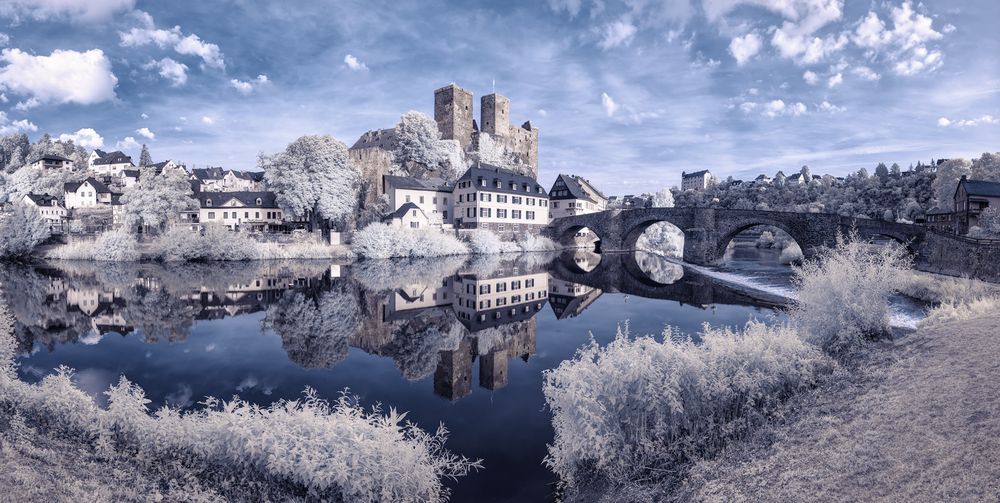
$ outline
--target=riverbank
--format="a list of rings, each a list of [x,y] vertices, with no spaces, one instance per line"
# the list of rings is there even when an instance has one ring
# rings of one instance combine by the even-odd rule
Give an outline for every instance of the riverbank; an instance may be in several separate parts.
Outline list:
[[[996,340],[996,327],[1000,325],[1000,313],[922,327],[896,340],[872,345],[865,356],[860,356],[817,389],[790,400],[785,418],[742,442],[734,444],[715,460],[698,463],[673,498],[679,501],[985,501],[1000,498],[1000,353]]]

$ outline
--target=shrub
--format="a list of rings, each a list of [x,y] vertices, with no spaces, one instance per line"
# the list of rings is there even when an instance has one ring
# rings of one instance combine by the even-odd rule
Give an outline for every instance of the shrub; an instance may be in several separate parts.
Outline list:
[[[903,274],[899,289],[900,293],[929,303],[962,303],[969,302],[985,297],[1000,295],[1000,287],[969,278],[956,278],[912,270]]]
[[[504,241],[496,234],[488,230],[477,230],[467,234],[465,238],[470,249],[473,254],[485,255],[507,253],[515,253],[521,251],[520,247],[514,242]]]
[[[797,301],[791,311],[792,322],[808,341],[831,353],[838,353],[851,349],[866,340],[888,333],[889,329],[888,297],[899,288],[904,274],[910,268],[910,260],[904,248],[895,245],[877,246],[866,244],[853,235],[845,238],[838,236],[836,248],[823,251],[817,258],[805,262],[795,269],[795,282],[799,289]]]
[[[79,240],[69,244],[55,247],[43,254],[44,258],[67,260],[84,260],[118,262],[135,261],[140,260],[140,253],[137,248],[137,241],[126,229],[115,229],[103,233],[92,241]]]
[[[367,258],[420,257],[456,255],[466,254],[470,251],[463,243],[453,236],[433,230],[397,228],[386,224],[376,222],[369,225],[354,234],[351,245],[351,250],[359,256]]]
[[[717,452],[731,439],[742,434],[776,412],[781,402],[796,391],[813,385],[819,373],[831,369],[831,361],[812,345],[806,344],[789,325],[769,326],[752,320],[740,331],[704,327],[699,345],[689,338],[681,339],[668,327],[660,341],[648,336],[630,339],[627,326],[603,349],[593,342],[579,350],[575,357],[546,372],[543,389],[548,407],[552,410],[555,439],[544,462],[571,488],[596,476],[617,485],[661,476],[692,460]]]
[[[207,397],[202,408],[188,413],[165,407],[150,415],[143,389],[123,377],[106,392],[109,404],[106,410],[97,406],[91,397],[74,386],[72,370],[64,368],[32,385],[18,380],[14,371],[12,326],[4,308],[0,306],[0,408],[11,410],[42,426],[38,431],[75,442],[81,451],[96,446],[112,456],[128,458],[134,467],[160,473],[165,483],[201,477],[225,478],[234,489],[263,480],[280,494],[274,500],[298,500],[306,493],[310,499],[353,501],[442,501],[448,496],[441,479],[462,476],[482,465],[444,450],[447,431],[441,426],[433,435],[404,420],[405,415],[391,409],[365,411],[347,394],[330,404],[307,387],[303,398],[260,407],[236,398],[228,402]]]
[[[920,323],[920,328],[933,328],[952,321],[970,320],[981,317],[995,317],[1000,310],[1000,296],[988,296],[979,298],[962,300],[961,301],[949,300],[930,310],[927,315]]]
[[[763,231],[756,241],[754,245],[758,248],[771,248],[774,244],[774,235],[769,231]]]
[[[49,238],[50,234],[49,224],[36,209],[17,202],[10,210],[0,211],[0,258],[17,259],[28,257],[37,245]]]
[[[779,257],[779,261],[783,264],[790,264],[802,260],[804,256],[802,251],[798,244],[793,241],[789,241],[783,248]]]
[[[542,252],[555,251],[561,249],[559,245],[547,237],[536,235],[526,235],[517,240],[517,244],[523,252]]]

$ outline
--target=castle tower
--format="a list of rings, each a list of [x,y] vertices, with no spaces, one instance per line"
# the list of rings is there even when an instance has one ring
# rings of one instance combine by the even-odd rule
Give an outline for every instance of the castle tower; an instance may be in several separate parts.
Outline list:
[[[491,137],[504,136],[508,135],[509,125],[509,119],[510,103],[508,97],[494,93],[481,97],[481,118],[480,125],[481,131],[488,133]]]
[[[453,83],[434,91],[434,118],[437,123],[442,139],[456,139],[464,150],[471,144],[473,115],[473,94]]]

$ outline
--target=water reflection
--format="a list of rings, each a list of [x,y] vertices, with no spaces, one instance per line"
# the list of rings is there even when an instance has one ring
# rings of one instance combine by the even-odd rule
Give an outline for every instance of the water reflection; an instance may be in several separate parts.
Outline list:
[[[185,265],[60,263],[34,267],[10,265],[0,267],[0,281],[16,320],[15,333],[23,353],[42,346],[50,351],[62,343],[95,344],[108,334],[139,335],[146,343],[185,341],[197,322],[264,312],[260,331],[276,333],[289,360],[303,368],[333,368],[346,359],[352,348],[393,360],[403,378],[413,381],[433,376],[434,393],[453,401],[472,393],[474,363],[478,360],[478,386],[493,391],[508,385],[508,360],[518,358],[527,361],[536,353],[537,329],[535,317],[548,303],[557,320],[577,317],[607,291],[674,300],[701,305],[717,301],[755,306],[761,302],[658,257],[644,254],[605,257],[580,249],[563,255],[532,254],[514,258],[497,256],[437,259],[333,265],[314,262]]]

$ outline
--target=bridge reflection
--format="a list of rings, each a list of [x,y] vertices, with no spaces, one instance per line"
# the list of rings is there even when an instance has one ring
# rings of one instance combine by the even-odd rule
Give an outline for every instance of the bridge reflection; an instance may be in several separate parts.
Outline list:
[[[263,314],[261,331],[277,334],[290,361],[303,368],[332,368],[345,359],[352,347],[393,360],[404,378],[418,381],[433,376],[434,393],[453,401],[473,393],[475,379],[483,389],[498,390],[507,385],[509,360],[528,360],[536,353],[537,315],[548,305],[557,320],[580,316],[605,293],[620,293],[703,306],[716,303],[762,306],[779,306],[781,300],[752,295],[675,264],[631,253],[598,255],[584,250],[556,255],[526,255],[516,259],[500,257],[458,258],[336,265],[305,262],[285,263],[173,265],[149,264],[65,264],[37,266],[0,265],[0,285],[15,320],[15,334],[22,353],[45,347],[51,352],[64,343],[94,344],[106,335],[141,336],[146,343],[186,341],[197,322],[225,322],[228,318]]]

